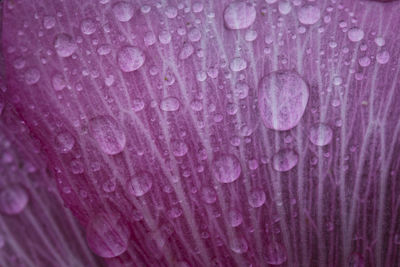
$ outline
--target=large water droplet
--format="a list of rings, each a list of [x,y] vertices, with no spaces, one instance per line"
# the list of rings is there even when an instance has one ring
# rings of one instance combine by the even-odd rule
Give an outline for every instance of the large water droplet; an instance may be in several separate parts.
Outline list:
[[[73,147],[75,143],[75,140],[73,136],[69,132],[65,131],[58,134],[55,139],[55,146],[59,152],[64,153],[68,153]]]
[[[152,188],[152,181],[153,179],[151,174],[147,172],[143,171],[136,174],[127,182],[126,186],[129,193],[137,197],[143,196],[145,194]]]
[[[273,168],[277,171],[283,172],[288,171],[295,167],[297,165],[298,161],[298,154],[294,151],[290,149],[285,149],[278,151],[273,157],[272,162],[273,160]]]
[[[10,185],[4,188],[0,191],[0,211],[4,213],[9,215],[13,215],[21,213],[23,211],[27,204],[29,199],[27,191],[22,187],[22,186],[14,184],[16,185]]]
[[[330,143],[332,139],[332,134],[333,136],[332,130],[329,126],[325,124],[320,123],[313,125],[310,129],[309,140],[314,144],[318,146],[324,146]]]
[[[265,126],[270,129],[279,130],[288,130],[296,126],[299,122],[304,113],[308,101],[309,95],[308,87],[304,80],[296,73],[292,71],[275,71],[263,77],[259,84],[259,90],[258,94],[259,100],[259,110]]]
[[[110,258],[115,257],[120,255],[126,251],[128,246],[130,235],[130,231],[128,227],[124,224],[118,221],[119,220],[119,216],[113,214],[109,215],[104,213],[101,213],[91,218],[87,228],[86,238],[88,245],[93,252],[98,255],[105,258]]]
[[[96,141],[100,149],[105,153],[110,155],[114,155],[120,153],[124,148],[126,143],[126,139],[125,135],[123,131],[115,119],[107,115],[101,116],[96,117],[90,121],[90,132],[92,136]]]
[[[26,71],[24,76],[26,84],[31,85],[35,84],[36,83],[40,80],[40,73],[38,69],[36,68],[31,68]]]
[[[264,192],[261,190],[255,190],[251,192],[250,193],[248,197],[248,201],[250,206],[254,208],[256,208],[260,207],[264,204],[266,200],[266,196]]]
[[[361,29],[357,28],[353,28],[349,30],[347,34],[350,41],[354,42],[358,42],[362,40],[364,37],[364,31]]]
[[[320,9],[318,7],[314,6],[303,6],[298,12],[298,18],[301,23],[306,25],[310,25],[314,24],[320,19],[321,15]]]
[[[145,58],[143,51],[136,47],[130,46],[124,46],[118,53],[117,58],[120,69],[125,72],[130,72],[134,71],[138,69],[144,64]]]
[[[241,173],[241,168],[239,160],[233,155],[222,155],[214,161],[212,168],[212,171],[214,176],[219,182],[224,183],[230,183],[238,179]]]
[[[287,252],[285,247],[280,243],[276,241],[270,241],[267,245],[266,249],[265,256],[266,263],[273,265],[278,265],[282,264],[287,261]]]
[[[113,6],[112,10],[117,20],[121,22],[126,22],[130,20],[133,16],[134,12],[134,10],[131,4],[127,2],[118,2]]]
[[[54,47],[58,56],[63,57],[68,57],[72,55],[76,50],[77,46],[73,39],[70,35],[65,33],[61,33],[56,36],[54,43]]]
[[[179,109],[180,105],[180,103],[178,99],[174,97],[168,97],[164,99],[163,99],[160,104],[160,109],[164,111],[169,111],[169,112],[173,111],[177,111]]]
[[[239,1],[241,2],[236,2],[230,3],[227,7],[224,12],[224,17],[225,25],[230,29],[235,30],[244,29],[250,27],[254,22],[256,18],[256,10],[254,6],[245,2]]]

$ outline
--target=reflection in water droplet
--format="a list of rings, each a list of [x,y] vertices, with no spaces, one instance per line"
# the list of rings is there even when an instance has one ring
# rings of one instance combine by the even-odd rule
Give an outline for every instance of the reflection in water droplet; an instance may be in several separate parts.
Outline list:
[[[320,146],[324,146],[330,143],[332,139],[332,134],[333,136],[332,130],[329,126],[325,124],[320,123],[314,125],[310,128],[309,139],[314,145]]]
[[[227,7],[224,12],[224,21],[227,28],[234,30],[244,29],[250,27],[254,22],[256,18],[256,10],[254,6],[245,2],[239,1],[241,2],[236,2],[230,3]]]
[[[153,179],[151,174],[147,172],[141,171],[143,172],[139,172],[132,177],[127,183],[126,186],[128,193],[129,193],[137,197],[139,197],[145,195],[152,187],[152,181]]]
[[[138,69],[144,64],[145,58],[143,51],[136,47],[130,46],[125,46],[118,52],[117,57],[118,63],[121,70],[125,72],[130,72],[134,71]]]
[[[95,139],[100,149],[105,153],[110,155],[114,155],[122,152],[124,148],[126,143],[126,139],[125,135],[123,131],[115,119],[107,115],[103,116],[99,116],[91,119],[89,123],[91,136]]]
[[[263,77],[259,84],[259,91],[258,95],[259,101],[259,110],[265,126],[270,129],[279,130],[288,130],[296,126],[299,122],[304,113],[308,101],[309,95],[308,87],[304,80],[296,73],[292,71],[275,71]]]
[[[297,165],[298,161],[298,154],[294,151],[290,149],[283,149],[278,152],[274,155],[272,160],[273,162],[273,168],[277,171],[283,172],[288,171],[295,167]]]
[[[133,16],[134,11],[132,6],[130,3],[126,2],[119,2],[115,4],[114,5],[112,8],[113,13],[117,20],[121,22],[126,22],[130,20]]]
[[[239,160],[233,155],[222,155],[214,161],[212,168],[212,171],[214,176],[216,180],[222,183],[230,183],[238,179],[241,173],[241,168]]]
[[[160,108],[161,110],[170,112],[173,111],[177,111],[179,108],[180,107],[180,103],[178,99],[174,97],[168,97],[164,99],[163,99],[160,104]]]
[[[14,184],[16,185],[10,185],[4,188],[0,191],[0,210],[1,212],[9,215],[13,215],[21,213],[24,209],[28,203],[29,199],[27,191],[22,187],[22,186]]]
[[[54,47],[58,56],[63,57],[68,57],[70,56],[76,51],[77,47],[76,43],[73,40],[71,36],[65,33],[61,33],[56,36],[54,43]]]
[[[101,257],[110,258],[118,256],[125,252],[127,249],[130,237],[130,231],[128,227],[121,222],[119,222],[119,216],[112,214],[109,215],[104,213],[101,213],[91,218],[87,228],[86,234],[86,238],[89,248],[96,254]]]

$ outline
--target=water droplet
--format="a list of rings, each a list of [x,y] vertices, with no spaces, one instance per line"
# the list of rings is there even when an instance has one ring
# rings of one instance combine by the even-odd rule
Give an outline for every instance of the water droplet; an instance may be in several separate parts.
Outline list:
[[[152,32],[147,32],[146,34],[145,32],[144,38],[144,42],[146,46],[150,46],[153,45],[156,41],[156,37],[154,33]]]
[[[249,29],[251,30],[247,30],[245,36],[245,40],[249,42],[251,42],[255,40],[256,39],[258,34],[257,35],[257,31],[253,30]]]
[[[238,179],[241,173],[241,168],[239,160],[233,155],[222,155],[214,161],[212,168],[212,170],[213,174],[217,181],[221,182],[222,183],[229,183],[233,182]]]
[[[298,154],[294,151],[290,149],[285,149],[278,151],[273,157],[272,162],[273,160],[273,167],[276,171],[285,172],[290,170],[296,166],[298,162]]]
[[[249,88],[248,84],[244,82],[238,82],[235,87],[234,93],[237,98],[240,99],[244,99],[248,96]]]
[[[143,110],[145,105],[144,101],[141,99],[133,99],[132,103],[132,107],[133,111],[137,112]]]
[[[212,204],[216,202],[217,198],[217,197],[216,193],[214,189],[210,187],[203,187],[201,191],[201,196],[203,201],[208,204]]]
[[[75,141],[74,137],[69,132],[65,131],[58,134],[55,139],[55,146],[59,152],[63,153],[67,153],[72,150],[73,146],[74,148]]]
[[[203,3],[199,2],[197,2],[192,5],[192,9],[194,13],[199,13],[203,10],[204,6],[203,8]]]
[[[367,56],[365,56],[359,59],[359,65],[362,67],[366,67],[370,65],[371,61],[371,59]]]
[[[56,91],[60,91],[64,89],[67,85],[63,75],[59,74],[55,74],[54,76],[53,74],[52,81],[51,79],[53,88]]]
[[[350,41],[354,42],[358,42],[362,40],[364,37],[364,31],[362,29],[356,28],[351,28],[348,32],[347,34]]]
[[[95,22],[91,19],[84,19],[81,23],[80,28],[82,33],[88,35],[89,35],[93,34],[96,30],[96,26]]]
[[[105,56],[103,55],[108,55],[111,51],[111,46],[107,44],[102,44],[104,45],[100,45],[97,50],[97,53],[100,55]]]
[[[314,6],[303,6],[298,12],[298,18],[301,23],[307,25],[311,25],[316,23],[320,19],[321,15],[320,9],[318,7]]]
[[[236,2],[230,3],[227,7],[224,12],[224,21],[227,28],[234,30],[244,29],[250,27],[254,22],[256,18],[256,10],[254,6],[245,2],[239,1],[241,2]]]
[[[54,47],[58,56],[63,57],[68,57],[72,55],[76,50],[77,49],[77,45],[76,44],[71,36],[65,33],[61,33],[56,36],[54,43]]]
[[[53,28],[54,27],[56,23],[56,19],[54,17],[50,16],[45,16],[43,19],[43,24],[44,28],[48,30]]]
[[[285,15],[289,14],[292,9],[291,4],[289,2],[285,1],[281,1],[280,3],[279,1],[278,9],[280,13],[280,14]]]
[[[171,34],[167,31],[163,31],[159,34],[158,38],[161,44],[169,44],[171,40]]]
[[[71,170],[72,173],[75,174],[82,174],[84,171],[84,167],[83,163],[79,160],[77,159],[73,159],[75,160],[72,160],[70,164]]]
[[[287,261],[287,252],[285,247],[280,243],[276,241],[269,241],[266,248],[265,257],[266,263],[273,265],[280,265]]]
[[[160,104],[160,108],[161,110],[170,112],[173,111],[177,111],[179,108],[180,107],[180,103],[178,99],[174,97],[168,97],[164,99],[163,99]]]
[[[332,134],[333,136],[332,130],[328,125],[320,123],[314,125],[310,128],[309,139],[314,145],[320,146],[324,146],[330,143],[332,139]]]
[[[183,60],[186,59],[192,55],[194,51],[194,47],[190,44],[185,44],[182,48],[179,54],[179,59]]]
[[[240,58],[234,58],[231,62],[230,64],[230,68],[232,71],[237,72],[241,71],[247,68],[247,63],[244,59]]]
[[[130,46],[124,46],[118,53],[117,58],[120,69],[125,72],[130,72],[134,71],[138,69],[144,64],[145,60],[145,56],[143,52],[143,51],[136,47]]]
[[[259,85],[259,109],[265,127],[271,129],[284,131],[295,127],[299,122],[304,113],[308,101],[309,95],[308,87],[304,80],[296,73],[291,71],[275,71],[263,77]]]
[[[130,237],[130,230],[126,225],[119,221],[119,216],[112,214],[109,215],[104,213],[101,213],[96,215],[91,218],[87,228],[86,234],[86,238],[88,245],[92,251],[100,257],[109,258],[115,257],[120,255],[126,251],[127,249]]]
[[[188,32],[188,39],[192,42],[196,42],[200,40],[202,35],[201,34],[200,30],[196,28],[194,28]]]
[[[176,157],[181,157],[187,154],[188,150],[188,146],[184,142],[180,141],[172,141],[171,144],[172,149],[173,153]]]
[[[89,125],[90,123],[90,132],[92,136],[96,141],[100,149],[105,153],[110,155],[114,155],[122,152],[124,148],[126,143],[126,139],[125,135],[123,131],[115,119],[107,115],[103,116],[99,116],[94,118],[90,120]]]
[[[113,6],[112,10],[117,20],[121,22],[126,22],[130,20],[133,16],[134,12],[134,10],[131,4],[127,2],[118,2]]]
[[[255,190],[250,193],[248,198],[248,202],[251,207],[256,208],[260,207],[264,204],[266,200],[266,196],[264,192],[261,190]]]
[[[389,51],[382,51],[377,54],[376,59],[379,64],[385,64],[389,62],[390,56],[388,52]]]
[[[150,173],[142,171],[136,174],[127,182],[126,186],[129,193],[137,197],[139,197],[145,195],[152,187],[152,176]]]
[[[375,40],[376,45],[380,47],[384,46],[385,44],[386,43],[384,38],[382,37],[376,37]]]
[[[24,76],[26,84],[31,85],[35,84],[36,83],[40,80],[40,73],[38,69],[36,68],[31,68],[26,71]]]
[[[170,19],[172,19],[176,17],[178,13],[178,11],[175,7],[171,6],[167,6],[169,7],[166,7],[165,12],[166,17]]]
[[[244,238],[240,237],[236,238],[231,242],[231,243],[230,247],[232,251],[238,254],[242,254],[247,252],[248,248],[248,246],[247,242]]]
[[[4,188],[0,191],[0,211],[4,213],[9,215],[13,215],[21,213],[24,209],[28,203],[29,198],[27,192],[22,186],[14,184],[15,185],[10,185]]]
[[[228,214],[228,218],[229,222],[232,227],[236,227],[240,225],[243,221],[243,219],[242,215],[238,210],[234,209],[231,209]]]

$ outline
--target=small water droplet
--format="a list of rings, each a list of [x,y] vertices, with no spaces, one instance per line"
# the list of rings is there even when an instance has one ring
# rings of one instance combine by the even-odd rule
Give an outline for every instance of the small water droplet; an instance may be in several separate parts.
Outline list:
[[[384,46],[385,44],[386,43],[384,38],[382,37],[376,37],[375,40],[376,45],[380,47]]]
[[[70,56],[76,51],[77,47],[76,43],[70,35],[65,33],[61,33],[56,36],[54,43],[54,47],[58,56],[63,57],[68,57]]]
[[[90,120],[89,125],[90,123],[90,132],[92,136],[96,141],[100,149],[105,153],[110,155],[114,155],[122,152],[125,146],[126,142],[126,137],[123,131],[115,119],[110,116],[107,115],[103,116],[99,116],[94,118]]]
[[[172,149],[173,153],[176,157],[181,157],[187,154],[188,150],[188,146],[184,142],[180,141],[172,141],[171,144]]]
[[[51,79],[53,88],[56,91],[60,91],[67,87],[67,85],[64,76],[58,73],[54,75],[53,74],[52,81]]]
[[[170,33],[169,32],[164,30],[165,31],[163,31],[159,34],[158,38],[161,44],[169,44],[171,42],[171,38],[172,38]]]
[[[283,149],[279,151],[274,155],[272,160],[273,164],[273,168],[277,171],[281,172],[285,172],[290,170],[294,168],[297,165],[298,161],[298,154],[294,151],[290,149]]]
[[[196,28],[191,29],[188,33],[188,39],[192,42],[196,42],[200,40],[202,35],[201,34],[200,30]]]
[[[232,71],[237,72],[241,71],[247,68],[247,63],[244,59],[237,57],[239,58],[234,58],[231,62],[229,66]]]
[[[276,241],[269,241],[266,248],[265,257],[266,263],[273,265],[280,265],[287,261],[287,253],[286,249],[283,244],[280,243]]]
[[[43,19],[43,24],[44,28],[48,30],[53,28],[54,27],[56,23],[56,19],[52,16],[45,16]]]
[[[55,139],[55,146],[59,152],[63,153],[67,153],[72,150],[73,146],[74,148],[75,140],[71,133],[65,131],[58,134]]]
[[[266,197],[265,193],[261,190],[255,190],[251,192],[250,193],[248,198],[248,202],[250,206],[254,208],[258,208],[265,204],[265,200],[266,202]]]
[[[141,99],[136,98],[138,99],[133,99],[132,102],[132,107],[133,111],[137,112],[143,110],[145,105],[144,101]]]
[[[16,184],[12,185],[9,185],[1,190],[0,193],[0,211],[8,215],[13,215],[21,213],[24,209],[28,203],[29,199],[27,191],[21,186]]]
[[[320,146],[324,146],[330,143],[333,135],[332,130],[328,125],[320,123],[314,125],[310,128],[309,139],[314,145]]]
[[[320,9],[318,7],[309,5],[311,6],[304,6],[298,10],[298,18],[301,23],[307,25],[311,25],[316,23],[320,19],[321,15]]]
[[[258,34],[257,35],[257,31],[253,30],[249,29],[251,30],[247,30],[245,36],[245,40],[249,42],[251,42],[255,40],[256,39]]]
[[[192,55],[194,51],[194,47],[190,44],[185,44],[182,48],[179,54],[179,59],[183,60],[186,59]]]
[[[149,192],[152,187],[152,181],[153,179],[151,174],[143,171],[136,174],[127,182],[126,186],[129,193],[137,197],[143,196],[144,195],[148,192]]]
[[[362,40],[364,37],[364,31],[362,29],[356,28],[351,28],[348,32],[347,34],[350,41],[354,42],[358,42]]]
[[[389,62],[390,56],[389,52],[387,51],[382,51],[377,54],[376,59],[379,64],[385,64]]]
[[[214,161],[212,168],[212,170],[213,174],[217,181],[221,183],[229,183],[233,182],[238,179],[241,173],[241,168],[239,160],[233,155],[222,155]]]
[[[145,56],[143,52],[143,51],[136,47],[130,46],[124,46],[118,53],[117,58],[120,69],[125,72],[130,72],[134,71],[138,69],[144,64],[145,60]]]
[[[176,8],[172,6],[168,6],[167,8],[166,6],[165,13],[166,17],[170,19],[172,19],[176,17],[178,13],[178,12],[177,8]]]
[[[170,112],[172,111],[176,111],[179,109],[180,105],[180,103],[178,99],[174,97],[167,97],[162,100],[160,104],[160,108],[162,111],[166,111]]]
[[[75,160],[72,160],[70,164],[71,170],[72,173],[75,174],[82,174],[84,171],[84,167],[83,163],[79,160],[77,159],[73,159]]]
[[[234,30],[238,30],[247,28],[251,26],[254,22],[256,18],[256,10],[254,6],[245,2],[239,1],[241,2],[236,2],[230,3],[224,11],[224,21],[227,28]]]
[[[229,222],[232,227],[236,227],[242,224],[243,220],[242,214],[237,210],[235,209],[231,209],[228,214],[228,218]]]
[[[144,39],[144,43],[146,46],[150,46],[154,44],[156,41],[156,37],[154,33],[152,32],[147,32],[146,34],[145,32]]]
[[[133,6],[130,3],[126,2],[119,2],[115,4],[114,4],[112,8],[113,13],[117,20],[121,22],[126,22],[130,20],[133,16],[134,12]]]
[[[111,46],[107,44],[102,44],[104,45],[100,45],[97,50],[97,53],[102,56],[107,55],[111,52]]]
[[[238,254],[242,254],[247,252],[248,248],[248,246],[247,242],[244,238],[240,237],[235,238],[231,243],[230,247],[232,251]]]
[[[90,35],[94,33],[96,30],[96,26],[95,22],[91,19],[84,19],[81,23],[80,28],[82,33],[86,35]]]
[[[100,213],[90,218],[86,233],[86,238],[89,248],[96,254],[101,257],[106,258],[110,258],[115,257],[120,255],[126,251],[129,243],[130,235],[130,230],[126,225],[119,221],[119,216],[111,214]]]
[[[259,85],[259,110],[265,126],[270,129],[283,131],[296,127],[304,113],[308,101],[309,95],[308,87],[304,80],[296,73],[291,71],[275,71],[263,77]]]
[[[40,73],[38,69],[36,68],[29,68],[25,73],[24,77],[25,79],[26,84],[31,85],[35,84],[36,83],[40,80]]]
[[[216,202],[217,198],[217,196],[215,190],[211,187],[203,187],[201,191],[201,196],[203,201],[208,204],[212,204]]]
[[[281,15],[286,15],[290,13],[292,9],[291,4],[287,1],[281,1],[280,3],[279,1],[278,9]]]

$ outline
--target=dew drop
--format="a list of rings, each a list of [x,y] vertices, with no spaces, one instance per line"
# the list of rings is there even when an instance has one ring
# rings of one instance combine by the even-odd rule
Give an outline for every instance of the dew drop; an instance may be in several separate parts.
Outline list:
[[[24,77],[25,79],[25,83],[29,85],[32,85],[36,83],[40,80],[40,73],[38,69],[36,68],[29,68],[25,73]]]
[[[247,242],[244,238],[238,237],[239,238],[235,238],[231,243],[230,247],[232,251],[238,254],[242,254],[247,252],[248,248],[248,246]]]
[[[194,28],[188,32],[188,39],[192,42],[196,42],[200,40],[202,35],[201,34],[200,30],[196,28]]]
[[[134,12],[134,10],[131,4],[127,2],[119,2],[115,4],[114,5],[112,9],[114,15],[118,21],[122,22],[126,22],[130,20],[133,16]]]
[[[15,185],[10,185],[4,188],[0,191],[0,211],[8,215],[15,215],[21,213],[24,209],[28,203],[29,198],[27,192],[22,186],[14,184]]]
[[[67,85],[65,80],[63,76],[64,75],[58,74],[54,74],[56,75],[53,75],[51,80],[52,82],[53,89],[56,91],[60,91],[64,89]]]
[[[236,227],[243,223],[243,219],[242,214],[237,210],[235,209],[231,209],[228,214],[228,218],[229,222],[232,227]]]
[[[232,30],[246,29],[251,26],[254,22],[256,18],[256,11],[255,7],[250,4],[241,1],[237,2],[230,3],[227,7],[224,12],[224,20],[226,27]]]
[[[54,27],[56,23],[56,19],[52,16],[45,16],[43,19],[43,24],[44,28],[48,30],[53,28]]]
[[[320,9],[318,7],[314,6],[303,6],[298,12],[298,18],[301,23],[307,25],[311,25],[316,23],[320,19],[321,15]]]
[[[72,37],[68,34],[64,33],[61,33],[56,36],[54,43],[54,47],[58,56],[63,57],[68,57],[70,56],[76,51],[77,47],[76,43],[74,42]]]
[[[97,53],[102,56],[107,55],[111,52],[111,46],[107,44],[102,44],[104,45],[100,45],[97,50]]]
[[[234,92],[235,96],[239,99],[244,99],[248,96],[249,88],[248,84],[244,82],[239,82],[235,85]]]
[[[184,142],[180,141],[172,141],[171,144],[173,154],[177,157],[181,157],[187,154],[188,150],[188,146]]]
[[[147,32],[146,34],[145,32],[144,39],[144,43],[146,46],[150,46],[154,44],[156,41],[156,37],[153,32]]]
[[[279,1],[278,9],[280,13],[280,14],[285,15],[289,14],[291,12],[292,8],[290,3],[286,1],[281,1],[280,3]]]
[[[118,221],[120,217],[112,214],[108,215],[104,213],[99,213],[91,218],[87,228],[86,234],[86,238],[88,245],[93,252],[99,256],[105,258],[110,258],[118,256],[125,252],[127,249],[130,237],[130,231],[128,227],[124,224]]]
[[[170,19],[172,19],[176,17],[178,13],[177,9],[176,8],[172,6],[168,6],[167,8],[166,6],[165,13],[166,17]]]
[[[118,52],[117,57],[118,62],[120,69],[124,72],[130,72],[134,71],[138,69],[144,64],[145,60],[145,56],[143,52],[143,51],[136,47],[130,46],[125,46]]]
[[[248,198],[248,202],[250,206],[254,208],[258,208],[265,204],[265,200],[266,202],[266,197],[265,193],[261,190],[255,190],[251,192],[250,193]]]
[[[264,124],[266,128],[282,131],[296,127],[304,113],[308,101],[309,95],[308,87],[304,80],[296,73],[291,71],[275,71],[263,77],[259,84],[259,91],[258,95],[259,101],[259,110]]]
[[[84,171],[84,167],[83,163],[79,160],[77,159],[73,159],[75,160],[72,160],[70,164],[71,170],[72,173],[75,174],[82,174]]]
[[[390,56],[388,52],[386,51],[382,51],[377,54],[376,59],[379,64],[385,64],[389,62]]]
[[[233,182],[238,179],[241,173],[241,168],[239,160],[233,155],[222,155],[214,161],[212,168],[212,172],[217,181],[221,183],[229,183]]]
[[[137,197],[140,197],[144,195],[148,192],[149,192],[152,187],[153,184],[152,179],[153,181],[152,176],[150,173],[142,171],[136,174],[128,181],[126,185],[128,193],[129,193]]]
[[[67,153],[73,149],[75,143],[75,139],[72,135],[72,134],[66,131],[58,134],[55,139],[55,146],[59,152],[63,153]]]
[[[257,37],[258,33],[257,35],[257,31],[253,30],[247,30],[245,36],[245,40],[249,42],[250,42],[254,41]]]
[[[194,47],[190,44],[185,44],[182,48],[180,52],[179,53],[179,59],[183,60],[186,59],[192,55],[194,51]]]
[[[298,162],[298,154],[294,151],[290,149],[284,149],[279,151],[274,155],[272,159],[273,167],[276,171],[283,172],[289,171],[290,170],[296,166]]]
[[[330,143],[333,135],[332,130],[329,126],[325,124],[320,123],[314,125],[310,128],[309,139],[314,145],[320,146],[324,146]]]
[[[180,105],[180,103],[178,99],[174,97],[167,97],[162,100],[160,104],[160,108],[162,111],[173,112],[171,111],[176,111],[179,109]]]
[[[243,59],[238,57],[233,59],[230,64],[230,69],[235,72],[238,72],[243,70],[247,68],[247,62]]]
[[[90,35],[94,33],[96,30],[96,26],[95,22],[91,19],[86,19],[82,21],[80,27],[82,33],[86,35]]]
[[[169,44],[171,41],[171,37],[172,39],[171,34],[167,31],[163,31],[159,34],[158,38],[161,44]]]
[[[100,149],[105,153],[110,155],[114,155],[122,152],[125,146],[126,142],[126,137],[123,131],[115,119],[110,116],[106,115],[104,116],[99,116],[94,118],[90,120],[89,124],[90,132],[91,136],[95,139]]]
[[[285,247],[280,243],[276,241],[272,241],[267,244],[265,255],[266,264],[267,263],[273,265],[280,265],[287,261],[287,252]]]
[[[375,40],[376,45],[380,47],[384,46],[385,44],[386,43],[384,38],[382,37],[376,37]]]
[[[192,9],[194,13],[201,13],[199,12],[203,11],[204,5],[203,7],[203,3],[199,2],[197,2],[193,4]]]
[[[362,29],[356,28],[351,28],[348,32],[347,34],[350,41],[354,42],[358,42],[362,40],[364,37],[364,31]]]
[[[145,104],[143,100],[138,98],[137,99],[133,99],[132,103],[132,107],[133,111],[137,112],[143,110],[145,106]]]
[[[214,189],[210,187],[203,187],[201,191],[201,196],[203,201],[208,204],[212,204],[216,202],[217,198],[217,197],[216,193]]]

